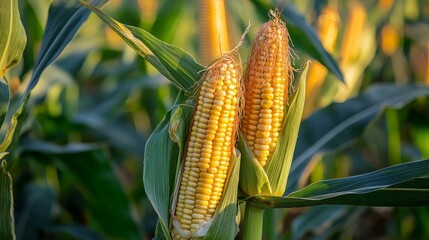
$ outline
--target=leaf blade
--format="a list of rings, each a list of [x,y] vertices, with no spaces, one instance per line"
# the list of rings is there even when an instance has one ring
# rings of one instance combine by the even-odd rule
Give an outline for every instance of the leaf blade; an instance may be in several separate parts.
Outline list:
[[[89,3],[82,0],[80,0],[83,5],[92,11],[103,21],[110,27],[132,48],[156,68],[156,69],[173,83],[181,89],[187,91],[193,91],[195,83],[201,78],[204,67],[198,64],[193,57],[180,48],[168,44],[158,39],[145,30],[136,27],[124,25],[105,14],[101,10]]]
[[[386,206],[390,206],[394,207],[399,206],[418,207],[429,206],[429,160],[421,160],[396,165],[368,173],[345,178],[326,180],[314,183],[301,190],[292,193],[285,197],[267,197],[261,196],[248,199],[253,204],[265,207],[304,207],[324,204],[337,205]]]
[[[1,163],[0,166],[0,208],[1,209],[0,214],[0,238],[7,240],[15,240],[14,220],[13,211],[14,213],[13,206],[12,178],[10,174],[7,170],[6,161],[0,158]]]
[[[102,146],[94,144],[71,143],[63,146],[60,146],[45,142],[33,140],[24,142],[21,146],[23,153],[33,156],[39,156],[35,159],[41,159],[48,160],[61,170],[63,174],[66,174],[72,178],[80,190],[85,201],[86,210],[88,211],[89,218],[97,229],[112,238],[117,239],[140,239],[140,230],[133,216],[131,207],[124,189],[121,184],[107,153],[106,149]]]
[[[313,155],[319,152],[332,150],[351,142],[361,135],[364,130],[376,115],[386,107],[390,107],[399,108],[413,100],[419,97],[429,96],[429,88],[411,85],[405,86],[386,85],[375,85],[363,94],[344,103],[334,103],[312,115],[301,124],[300,133],[295,151],[294,159],[292,163],[286,194],[290,193],[296,189],[301,174]]]

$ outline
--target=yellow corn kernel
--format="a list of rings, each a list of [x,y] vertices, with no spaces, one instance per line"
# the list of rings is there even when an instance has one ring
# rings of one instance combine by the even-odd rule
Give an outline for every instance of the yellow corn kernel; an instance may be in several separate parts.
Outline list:
[[[199,27],[201,62],[202,60],[203,65],[207,65],[220,56],[222,52],[226,52],[230,50],[229,33],[228,35],[227,18],[226,13],[225,4],[224,0],[199,0]]]
[[[323,46],[328,52],[332,53],[334,50],[337,38],[340,18],[336,8],[328,6],[322,10],[321,14],[318,19],[317,31],[321,42]],[[304,117],[308,116],[311,112],[317,106],[318,93],[328,72],[326,68],[321,64],[314,60],[311,64],[307,74],[306,95],[306,101],[304,113]]]
[[[262,26],[254,40],[245,78],[245,110],[241,128],[255,156],[263,167],[274,150],[281,129],[285,110],[285,106],[288,98],[289,78],[290,73],[289,38],[285,23],[280,19],[277,12],[273,18]]]
[[[202,225],[211,219],[222,196],[223,190],[228,172],[228,168],[236,137],[236,131],[238,120],[238,101],[240,89],[240,67],[231,54],[226,54],[214,62],[208,69],[202,79],[202,84],[197,96],[194,115],[191,125],[191,131],[185,154],[185,160],[177,200],[174,219],[178,221],[180,226],[175,226],[172,231],[173,239],[190,239],[196,236]],[[188,167],[194,163],[197,167]]]

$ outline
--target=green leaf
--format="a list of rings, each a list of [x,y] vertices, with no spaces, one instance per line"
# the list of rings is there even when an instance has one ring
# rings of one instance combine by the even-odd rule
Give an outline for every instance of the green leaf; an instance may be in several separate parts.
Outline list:
[[[67,175],[74,179],[76,186],[80,190],[85,201],[85,205],[88,212],[89,219],[96,228],[111,238],[116,239],[140,239],[140,231],[131,211],[131,207],[128,201],[126,193],[121,184],[108,155],[106,149],[97,145],[81,144],[77,143],[60,146],[38,141],[26,141],[21,146],[21,150],[26,153],[37,159],[50,160],[61,170],[63,174]]]
[[[48,18],[39,53],[32,76],[26,90],[24,97],[25,98],[35,86],[44,70],[56,59],[77,33],[81,26],[86,20],[91,12],[76,2],[71,3],[67,3],[57,0],[51,4],[49,11]],[[97,6],[101,6],[109,0],[92,0],[93,4]]]
[[[291,229],[292,235],[292,240],[299,240],[311,235],[312,236],[317,236],[317,238],[322,240],[329,239],[330,234],[334,234],[332,232],[338,229],[339,222],[343,224],[342,227],[347,223],[347,217],[350,217],[356,207],[344,206],[333,206],[329,205],[327,206],[319,206],[313,207],[293,220]]]
[[[7,83],[1,78],[0,79],[0,127],[1,127],[4,121],[9,105],[9,88]]]
[[[343,103],[335,103],[313,114],[301,124],[300,133],[296,147],[294,159],[292,163],[286,194],[295,190],[300,177],[303,171],[311,159],[313,155],[319,152],[333,150],[350,143],[355,140],[360,136],[371,121],[383,110],[388,107],[400,108],[416,98],[429,95],[429,88],[425,87],[409,85],[408,86],[386,85],[378,85],[372,87],[366,92],[355,98]]]
[[[0,239],[9,240],[14,240],[15,238],[13,208],[13,199],[12,180],[11,176],[7,170],[6,161],[0,158],[1,163],[0,166]]]
[[[179,152],[177,156],[177,164],[175,169],[171,168],[172,172],[170,174],[175,176],[174,182],[170,183],[174,185],[177,181],[179,172],[175,170],[180,168],[181,158],[185,149],[187,134],[189,130],[189,126],[190,125],[186,124],[191,122],[192,115],[193,113],[194,107],[189,105],[184,104],[180,104],[174,108],[172,113],[169,125],[169,138],[177,144],[179,148]]]
[[[44,229],[44,231],[50,234],[54,234],[57,240],[58,239],[69,239],[90,240],[101,240],[105,239],[103,236],[96,232],[79,225],[73,224],[69,224],[71,225],[59,225],[49,226]]]
[[[176,138],[184,134],[179,131],[185,131],[186,122],[183,118],[181,122],[175,122],[176,117],[172,118],[172,115],[178,114],[174,106],[166,115],[149,138],[145,147],[143,174],[143,181],[145,185],[145,191],[151,203],[158,215],[161,226],[164,236],[168,239],[170,239],[169,229],[170,217],[169,212],[171,205],[171,201],[170,197],[173,192],[176,178],[180,150],[178,144],[174,142],[170,136],[175,136],[172,138]],[[171,129],[177,129],[176,133],[170,133]],[[173,123],[170,127],[170,120],[173,118]],[[159,169],[157,171],[153,169]]]
[[[285,8],[281,9],[282,17],[285,21],[294,46],[305,51],[312,57],[318,61],[322,64],[340,80],[344,82],[344,78],[338,65],[332,56],[325,50],[320,41],[316,33],[310,25],[306,21],[304,17],[290,4],[285,4]],[[263,0],[252,0],[261,16],[268,21],[268,13],[270,9],[275,9],[276,5],[270,4]]]
[[[203,238],[207,240],[228,239],[234,239],[238,232],[238,226],[239,222],[237,222],[238,205],[237,202],[237,193],[239,180],[240,166],[240,154],[238,151],[237,154],[233,154],[233,158],[230,165],[231,170],[229,175],[226,180],[226,183],[223,195],[214,215],[215,216],[206,236]]]
[[[24,120],[26,117],[27,112],[26,109],[28,103],[29,95],[23,100],[23,101],[18,109],[14,114],[12,117],[11,122],[4,138],[0,145],[0,152],[5,152],[10,150],[14,145],[17,140],[18,140],[20,131],[24,123]],[[9,163],[9,167],[12,167],[13,163]]]
[[[241,132],[239,132],[238,148],[242,154],[242,162],[240,170],[240,180],[239,184],[240,188],[245,194],[249,196],[265,194],[263,195],[272,195],[272,191],[270,182],[268,177],[264,169],[257,160],[249,146],[245,138]]]
[[[19,137],[20,129],[24,123],[25,116],[27,111],[26,107],[31,91],[37,83],[42,73],[59,55],[76,34],[80,27],[86,20],[90,12],[89,10],[76,3],[66,4],[60,1],[55,1],[50,8],[44,35],[42,41],[40,50],[34,70],[24,94],[23,95],[19,106],[17,112],[12,116],[11,123],[5,137],[0,145],[0,152],[6,151],[13,147],[14,143]],[[99,5],[105,4],[106,0],[93,0],[94,4]],[[12,163],[8,165],[11,167]]]
[[[271,158],[265,166],[264,168],[270,181],[274,196],[282,196],[285,190],[294,153],[303,112],[305,97],[305,91],[306,81],[309,64],[309,62],[307,62],[300,79],[298,87],[296,91],[291,98],[290,104],[288,108],[286,116],[284,120],[283,127],[279,137],[278,142]]]
[[[183,50],[177,47],[168,44],[156,38],[148,32],[142,29],[136,27],[124,25],[113,19],[102,12],[101,10],[87,2],[80,0],[82,4],[91,10],[102,20],[112,28],[115,32],[119,34],[124,41],[138,53],[142,56],[158,70],[162,74],[182,90],[193,92],[195,84],[201,77],[204,67],[195,62],[194,58]]]
[[[326,204],[335,205],[346,205],[408,207],[429,207],[429,160],[421,160],[412,162],[396,165],[368,173],[345,178],[326,180],[314,183],[299,191],[292,193],[285,197],[278,197],[258,196],[247,199],[250,203],[260,207],[280,208],[303,207]]]
[[[24,28],[21,22],[20,17],[18,6],[18,0],[2,0],[0,3],[0,67],[0,78],[3,78],[8,69],[12,67],[18,63],[21,59],[27,40]]]
[[[53,189],[52,189],[46,185],[45,186],[32,184],[26,186],[23,192],[19,196],[17,200],[16,216],[16,233],[17,239],[26,239],[30,240],[35,238],[39,233],[39,232],[43,232],[43,229],[48,226],[51,216],[55,201],[55,197]]]
[[[150,31],[153,35],[162,40],[168,42],[172,40],[175,35],[175,28],[180,20],[180,18],[183,14],[185,9],[187,6],[187,0],[177,0],[175,1],[163,2],[160,6],[156,16],[156,19],[151,27]],[[170,29],[167,31],[164,29]]]

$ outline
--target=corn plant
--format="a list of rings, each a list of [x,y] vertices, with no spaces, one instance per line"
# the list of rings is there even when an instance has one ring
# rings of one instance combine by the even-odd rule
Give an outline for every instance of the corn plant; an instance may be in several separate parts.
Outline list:
[[[42,156],[45,161],[52,161],[55,168],[71,173],[68,184],[78,186],[88,207],[88,221],[103,237],[86,230],[65,225],[59,230],[45,227],[39,231],[65,231],[77,238],[84,236],[88,239],[138,239],[153,235],[157,239],[263,239],[263,219],[274,227],[271,209],[313,207],[300,218],[311,224],[311,214],[333,213],[330,204],[345,214],[353,210],[344,206],[428,207],[429,161],[423,160],[392,164],[387,167],[352,176],[316,181],[306,186],[302,183],[314,166],[315,154],[334,151],[359,139],[385,108],[398,109],[417,99],[425,99],[429,94],[429,88],[416,85],[399,86],[393,85],[376,86],[342,103],[334,103],[313,113],[313,105],[308,111],[303,122],[302,115],[309,98],[319,99],[322,94],[318,94],[328,71],[342,83],[343,63],[338,65],[330,53],[335,51],[324,39],[323,23],[328,17],[328,10],[323,10],[319,23],[320,40],[301,14],[290,3],[281,9],[266,1],[250,1],[265,22],[254,24],[249,28],[260,29],[254,39],[248,38],[246,29],[240,42],[233,45],[226,23],[225,5],[215,1],[200,0],[201,16],[201,64],[191,55],[179,47],[166,43],[144,29],[120,23],[99,9],[105,1],[80,1],[80,3],[67,4],[55,0],[50,9],[41,48],[27,87],[18,99],[18,111],[9,110],[9,82],[1,81],[1,121],[6,118],[10,123],[0,149],[1,169],[1,207],[0,238],[11,239],[29,237],[20,229],[14,230],[11,164],[14,159]],[[102,148],[79,139],[80,143],[69,143],[63,146],[45,143],[26,137],[20,142],[19,136],[31,103],[30,94],[47,66],[55,60],[85,21],[89,11],[93,12],[174,86],[172,107],[159,119],[154,121],[157,125],[145,142],[137,140],[136,155],[143,153],[143,181],[146,197],[156,213],[157,221],[154,233],[143,233],[130,212],[133,208]],[[0,69],[3,73],[20,59],[25,38],[21,34],[21,41],[5,41],[19,44],[15,49],[1,41],[2,59],[8,59]],[[301,49],[317,62],[306,63],[301,66],[294,62],[292,51],[302,55]],[[95,109],[73,116],[77,123],[90,125]],[[109,129],[120,148],[126,148],[130,142],[121,142],[123,130],[117,132],[113,123]],[[18,17],[16,1],[10,1],[10,5],[0,10]],[[110,107],[109,100],[123,94],[118,90],[107,96],[106,106]],[[394,115],[388,114],[388,127],[395,128]],[[249,40],[252,46],[248,53],[240,45]],[[298,221],[291,229],[297,231],[306,224]],[[317,85],[309,95],[307,82]],[[52,186],[68,183],[64,181],[51,181]],[[131,91],[133,87],[124,84],[124,91]],[[315,74],[315,68],[322,69],[323,74]],[[306,233],[295,232],[297,239]],[[47,191],[46,195],[53,199],[52,192]],[[12,146],[18,146],[20,150],[15,152]],[[8,109],[11,120],[5,117]],[[318,205],[326,205],[323,212]],[[139,179],[137,188],[143,188]],[[339,20],[334,16],[334,25]],[[108,132],[106,127],[99,132]],[[344,82],[349,79],[345,73]]]

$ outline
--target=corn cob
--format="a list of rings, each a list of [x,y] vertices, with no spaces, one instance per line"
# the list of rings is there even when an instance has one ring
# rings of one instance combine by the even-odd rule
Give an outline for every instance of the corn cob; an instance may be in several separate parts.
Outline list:
[[[334,50],[337,38],[338,33],[339,21],[340,19],[337,10],[333,7],[328,6],[323,9],[319,18],[318,19],[318,24],[317,28],[320,39],[323,46],[328,52],[332,53]],[[318,93],[323,83],[323,81],[326,76],[328,71],[323,65],[316,61],[314,61],[311,65],[307,75],[306,96],[306,104],[304,112],[304,117],[308,116],[311,112],[317,106]]]
[[[359,45],[364,28],[366,17],[366,10],[362,5],[356,2],[350,6],[347,22],[343,36],[341,50],[340,54],[342,59],[341,64],[342,65],[348,64],[354,61],[358,54],[359,49]]]
[[[241,127],[242,131],[246,137],[248,143],[259,163],[264,166],[274,149],[281,129],[284,115],[285,107],[288,97],[288,93],[289,83],[288,79],[291,71],[289,53],[289,37],[285,23],[281,20],[276,12],[275,16],[261,27],[252,46],[252,50],[245,77],[245,111]]]
[[[208,69],[202,79],[201,87],[197,96],[197,100],[186,149],[184,166],[180,184],[174,218],[176,222],[172,234],[174,239],[188,239],[199,236],[199,232],[203,225],[212,219],[222,195],[229,164],[234,147],[238,117],[238,101],[240,89],[240,66],[235,60],[232,54],[226,54],[214,62]]]
[[[381,11],[386,12],[390,10],[394,2],[394,0],[379,0],[378,3],[378,7]]]
[[[399,43],[399,34],[395,27],[391,25],[384,25],[381,31],[381,49],[384,54],[390,56],[394,54],[398,47]]]
[[[429,86],[429,43],[428,41],[426,48],[425,60],[426,64],[424,80],[425,84]]]
[[[226,52],[230,50],[229,34],[228,33],[226,12],[224,0],[199,0],[199,10],[200,49],[201,57],[203,65],[207,65],[220,56],[222,52]]]

